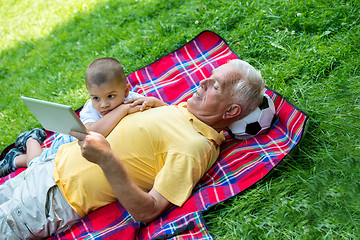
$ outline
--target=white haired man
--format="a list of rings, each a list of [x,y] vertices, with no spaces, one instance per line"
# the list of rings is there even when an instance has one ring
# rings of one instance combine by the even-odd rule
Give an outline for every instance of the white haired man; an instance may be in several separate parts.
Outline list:
[[[22,174],[0,186],[0,234],[9,236],[9,239],[46,237],[64,230],[76,221],[90,212],[118,199],[136,221],[149,222],[156,218],[172,205],[181,206],[188,199],[195,185],[216,160],[219,154],[220,145],[224,139],[223,130],[233,122],[245,116],[258,106],[262,100],[264,84],[260,74],[249,64],[240,60],[233,60],[213,70],[211,77],[201,81],[196,93],[184,103],[174,106],[165,106],[131,114],[123,118],[106,139],[100,134],[93,132],[86,134],[71,132],[79,141],[62,146],[54,159],[50,159],[36,168],[30,168]],[[24,186],[25,180],[15,180],[16,178],[25,179],[28,185]],[[27,190],[32,183],[32,193]],[[40,179],[32,176],[41,175]]]

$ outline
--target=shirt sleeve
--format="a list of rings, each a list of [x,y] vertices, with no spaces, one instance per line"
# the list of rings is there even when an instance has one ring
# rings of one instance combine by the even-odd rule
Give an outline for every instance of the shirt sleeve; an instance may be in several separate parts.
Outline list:
[[[91,122],[94,122],[101,118],[101,115],[97,112],[93,106],[93,105],[90,99],[85,103],[85,104],[83,108],[80,112],[80,119],[81,121],[84,125]]]
[[[134,98],[144,97],[144,96],[138,93],[130,91],[128,97],[124,99],[126,100]]]
[[[190,196],[194,187],[203,175],[205,171],[198,161],[184,154],[176,153],[168,153],[165,164],[155,178],[154,187],[160,194],[173,204],[181,207]]]

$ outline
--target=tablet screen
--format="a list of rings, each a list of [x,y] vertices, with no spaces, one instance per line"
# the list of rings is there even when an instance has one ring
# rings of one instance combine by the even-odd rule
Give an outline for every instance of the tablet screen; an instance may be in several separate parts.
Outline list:
[[[86,127],[83,124],[72,108],[69,106],[45,101],[32,98],[24,97],[22,96],[21,98],[34,115],[44,128],[51,131],[60,133],[67,134],[72,130],[87,133]]]

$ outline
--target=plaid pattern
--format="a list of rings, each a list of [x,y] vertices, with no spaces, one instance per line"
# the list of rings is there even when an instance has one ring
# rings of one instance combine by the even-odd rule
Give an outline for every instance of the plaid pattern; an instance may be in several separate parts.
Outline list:
[[[194,189],[193,194],[181,208],[173,207],[157,219],[148,225],[136,223],[121,205],[117,202],[108,205],[91,213],[76,224],[70,230],[51,238],[55,239],[206,239],[213,239],[207,230],[201,212],[216,204],[237,194],[259,181],[298,145],[303,135],[308,116],[291,104],[283,97],[270,89],[266,89],[267,93],[274,101],[278,118],[268,134],[261,135],[241,141],[232,138],[227,133],[225,142],[221,145],[221,152],[218,160],[210,170],[205,175]],[[210,76],[213,69],[225,63],[231,59],[238,58],[221,37],[211,31],[204,31],[184,46],[174,51],[151,64],[128,75],[127,78],[133,90],[146,96],[154,96],[170,104],[176,104],[186,100],[196,91],[199,81]]]
[[[170,104],[176,104],[180,102],[185,101],[196,91],[199,81],[210,76],[213,69],[227,62],[228,60],[238,58],[220,37],[211,32],[207,31],[199,35],[183,47],[165,56],[159,60],[127,76],[128,81],[134,91],[146,96],[154,96]]]
[[[157,240],[164,239],[195,239],[212,240],[213,238],[207,230],[205,222],[203,220],[202,214],[199,210],[198,212],[185,213],[180,217],[173,221],[168,222],[158,229],[154,228],[149,229],[144,227],[137,235],[138,239],[153,239],[151,240],[159,239]]]
[[[47,130],[48,135],[47,139],[43,142],[42,147],[42,148],[46,148],[50,147],[55,138],[59,135],[59,133],[55,133],[48,131]]]

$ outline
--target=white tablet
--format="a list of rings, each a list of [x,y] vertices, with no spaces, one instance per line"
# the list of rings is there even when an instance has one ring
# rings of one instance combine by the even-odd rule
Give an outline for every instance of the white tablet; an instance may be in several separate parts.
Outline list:
[[[87,133],[86,127],[83,124],[72,108],[69,106],[45,101],[27,97],[21,96],[21,98],[26,105],[31,111],[44,128],[51,131],[65,134],[69,134],[70,131],[73,130],[85,133]]]

